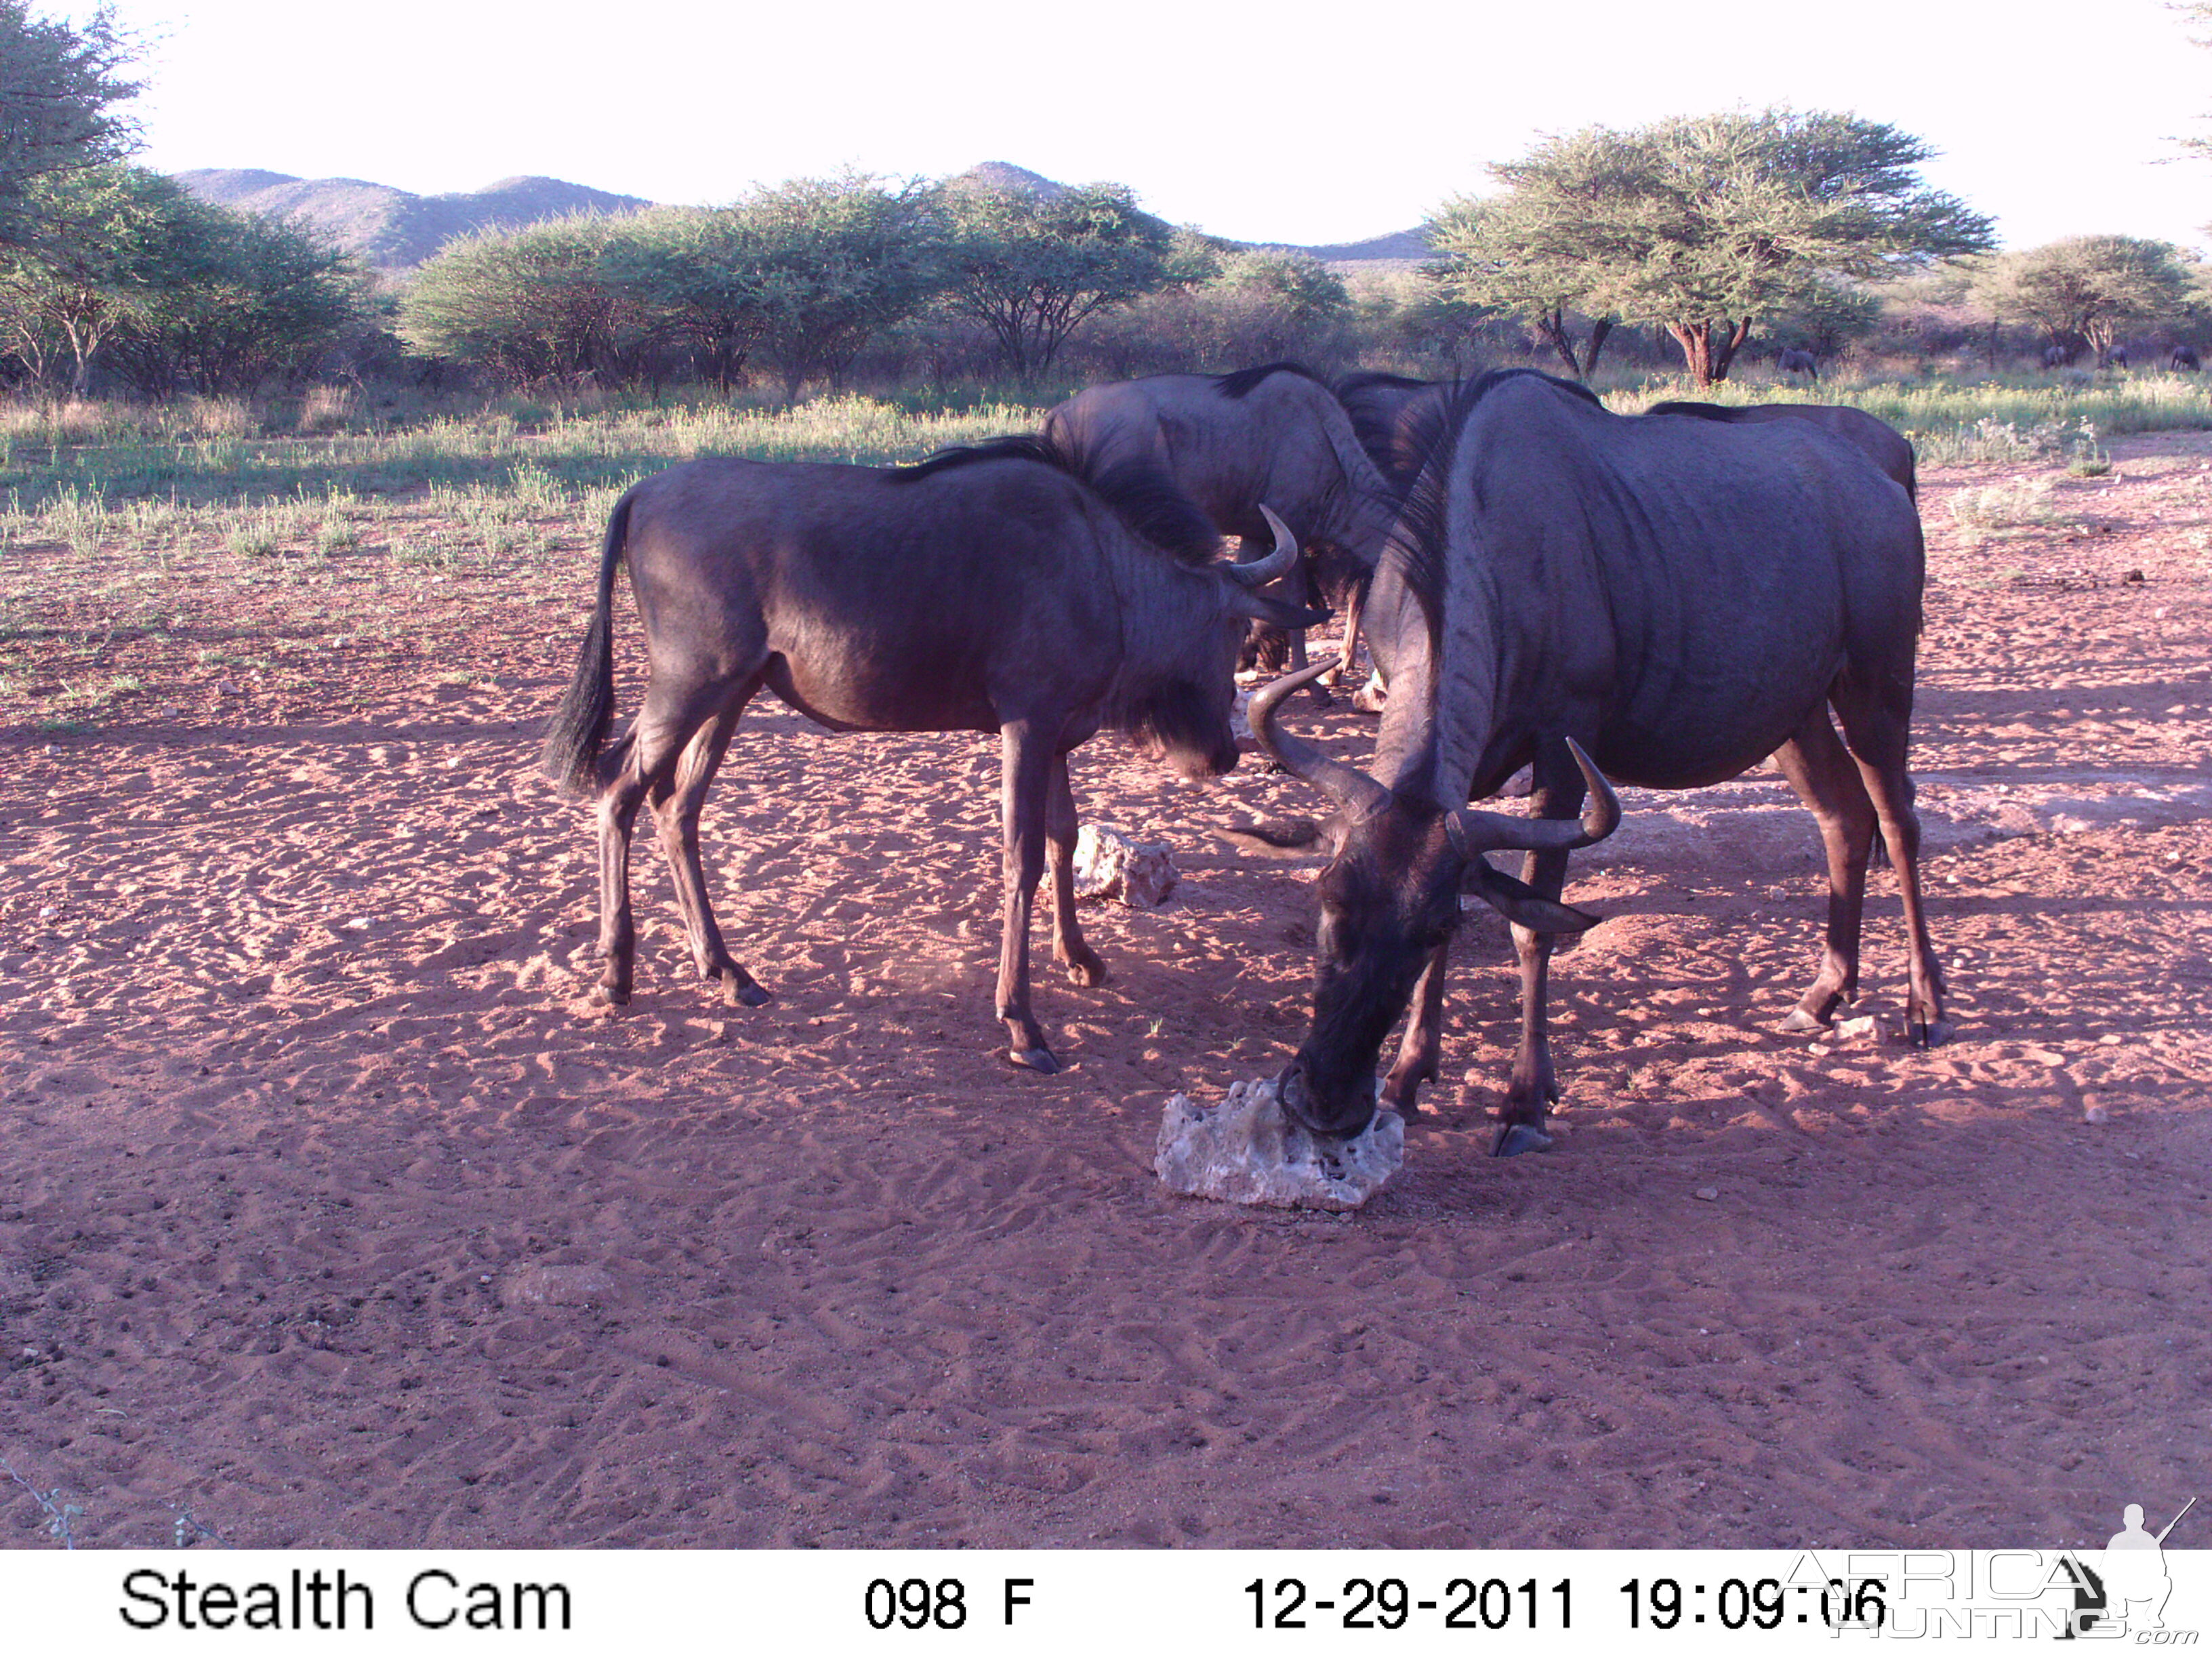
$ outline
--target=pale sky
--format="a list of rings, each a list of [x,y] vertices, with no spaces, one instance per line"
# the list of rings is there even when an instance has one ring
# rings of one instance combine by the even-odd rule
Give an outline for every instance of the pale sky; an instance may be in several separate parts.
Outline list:
[[[1484,164],[1522,155],[1541,134],[1768,103],[1848,110],[1922,137],[1943,153],[1926,177],[1996,218],[2005,242],[2023,247],[2069,234],[2116,231],[2203,246],[2212,214],[2212,162],[2172,161],[2179,136],[2212,131],[2212,58],[2161,0],[2096,0],[2053,18],[1991,0],[1864,0],[1795,6],[1773,0],[1579,0],[1571,4],[1222,5],[1212,0],[858,0],[858,3],[701,3],[699,0],[120,0],[120,18],[151,40],[143,162],[163,170],[251,166],[305,177],[355,176],[420,192],[475,189],[504,176],[534,173],[668,203],[726,201],[756,184],[842,168],[934,177],[999,158],[1068,182],[1119,180],[1162,217],[1241,239],[1314,243],[1355,240],[1413,225],[1448,195],[1488,187]]]

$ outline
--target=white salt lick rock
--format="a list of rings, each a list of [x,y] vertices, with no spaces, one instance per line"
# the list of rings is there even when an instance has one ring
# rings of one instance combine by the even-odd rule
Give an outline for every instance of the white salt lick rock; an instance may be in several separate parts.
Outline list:
[[[1115,900],[1133,909],[1156,908],[1171,894],[1180,876],[1167,845],[1142,843],[1110,826],[1086,823],[1080,827],[1073,857],[1076,896],[1080,900]]]
[[[1316,1136],[1285,1116],[1273,1080],[1235,1083],[1220,1105],[1208,1110],[1178,1093],[1167,1103],[1156,1146],[1155,1173],[1171,1191],[1239,1204],[1346,1212],[1360,1208],[1401,1167],[1404,1158],[1404,1121],[1395,1111],[1380,1109],[1362,1134],[1346,1140]]]

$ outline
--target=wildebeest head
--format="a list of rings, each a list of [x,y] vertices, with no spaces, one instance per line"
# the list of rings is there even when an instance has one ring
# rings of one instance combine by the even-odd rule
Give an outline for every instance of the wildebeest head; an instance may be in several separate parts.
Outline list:
[[[1240,757],[1231,724],[1237,655],[1249,621],[1263,620],[1285,629],[1313,626],[1326,619],[1326,612],[1310,612],[1257,592],[1292,568],[1301,555],[1296,538],[1271,507],[1260,506],[1274,538],[1273,550],[1261,559],[1244,562],[1218,558],[1199,573],[1208,583],[1194,620],[1200,636],[1194,653],[1164,616],[1145,619],[1146,635],[1130,641],[1133,672],[1115,721],[1147,756],[1194,778],[1226,773]]]
[[[1253,700],[1250,720],[1260,744],[1286,770],[1322,789],[1336,802],[1336,814],[1314,833],[1330,857],[1319,878],[1314,1018],[1307,1038],[1279,1081],[1285,1112],[1313,1132],[1348,1137],[1364,1130],[1376,1109],[1375,1064],[1382,1040],[1405,1009],[1420,974],[1457,925],[1462,891],[1481,897],[1513,921],[1539,932],[1577,932],[1599,919],[1551,900],[1490,866],[1485,854],[1502,850],[1569,849],[1587,846],[1612,834],[1620,814],[1617,797],[1579,746],[1568,740],[1591,796],[1582,821],[1529,819],[1465,808],[1449,810],[1412,793],[1393,791],[1364,772],[1275,727],[1275,714],[1282,700],[1328,665],[1325,662],[1272,684]]]

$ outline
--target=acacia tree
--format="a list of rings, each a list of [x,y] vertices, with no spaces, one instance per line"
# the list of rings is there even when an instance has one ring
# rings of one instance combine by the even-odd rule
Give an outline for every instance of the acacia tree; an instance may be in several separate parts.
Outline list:
[[[836,179],[793,180],[739,203],[743,246],[757,283],[758,327],[754,350],[778,373],[788,404],[807,382],[840,375],[870,337],[919,311],[936,294],[941,277],[942,234],[935,219],[936,191],[919,183],[893,183],[849,173]]]
[[[742,376],[747,359],[769,327],[761,239],[755,222],[741,210],[662,209],[629,219],[600,257],[601,273],[612,287],[630,295],[645,310],[662,316],[672,336],[690,344],[696,367],[726,395]]]
[[[2160,241],[2113,234],[2072,237],[1990,261],[1977,275],[1975,294],[1994,314],[2027,318],[2070,358],[2079,341],[2094,349],[2100,365],[2108,362],[2116,336],[2124,328],[2169,319],[2190,307],[2193,276],[2173,245]]]
[[[1054,195],[961,180],[947,189],[943,198],[948,235],[946,299],[950,307],[989,331],[1006,366],[1025,381],[1045,374],[1072,333],[1101,310],[1158,289],[1173,279],[1174,234],[1164,222],[1140,210],[1127,188],[1107,183],[1067,188]]]
[[[70,363],[70,393],[86,395],[95,356],[113,335],[143,321],[163,293],[189,284],[198,275],[204,215],[181,186],[157,173],[119,164],[44,174],[28,182],[25,204],[42,228],[34,246],[0,248],[0,312],[17,356],[40,377],[58,354]]]
[[[166,281],[149,293],[131,323],[116,335],[108,350],[141,391],[163,396],[184,386],[209,394],[250,392],[274,377],[297,380],[317,371],[333,347],[363,322],[370,310],[365,274],[319,234],[293,222],[186,199],[171,268],[182,280]]]
[[[1990,221],[1919,181],[1916,169],[1933,155],[1920,139],[1844,112],[1774,111],[1674,118],[1627,133],[1601,127],[1547,141],[1522,160],[1492,169],[1505,191],[1480,203],[1450,202],[1435,216],[1432,237],[1451,270],[1517,292],[1564,324],[1565,310],[1662,326],[1676,340],[1689,373],[1701,387],[1723,380],[1758,320],[1814,303],[1823,290],[1991,246]]]
[[[20,247],[36,240],[42,223],[33,193],[33,180],[118,159],[135,146],[136,128],[113,107],[136,95],[141,85],[123,76],[135,48],[115,23],[112,6],[100,4],[82,25],[31,15],[27,0],[0,0],[0,246]]]
[[[478,366],[520,387],[549,380],[623,380],[651,343],[661,320],[607,281],[600,265],[623,222],[586,213],[507,232],[489,231],[453,240],[423,266],[399,306],[398,336],[421,355]]]
[[[1594,128],[1551,142],[1522,161],[1496,165],[1489,170],[1505,191],[1491,198],[1455,198],[1446,202],[1425,228],[1431,246],[1443,257],[1429,270],[1447,298],[1468,307],[1521,318],[1556,352],[1576,379],[1588,379],[1617,319],[1608,312],[1592,315],[1585,349],[1571,314],[1591,301],[1591,228],[1606,194],[1614,188],[1620,149],[1615,135]]]

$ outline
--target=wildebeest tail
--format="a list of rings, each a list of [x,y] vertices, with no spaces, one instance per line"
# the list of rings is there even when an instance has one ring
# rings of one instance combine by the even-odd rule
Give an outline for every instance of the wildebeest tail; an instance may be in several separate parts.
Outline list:
[[[599,787],[598,757],[613,708],[612,647],[612,606],[615,574],[625,541],[632,495],[625,493],[611,514],[599,566],[597,603],[580,647],[574,679],[546,728],[540,763],[544,774],[573,795],[590,795]]]

